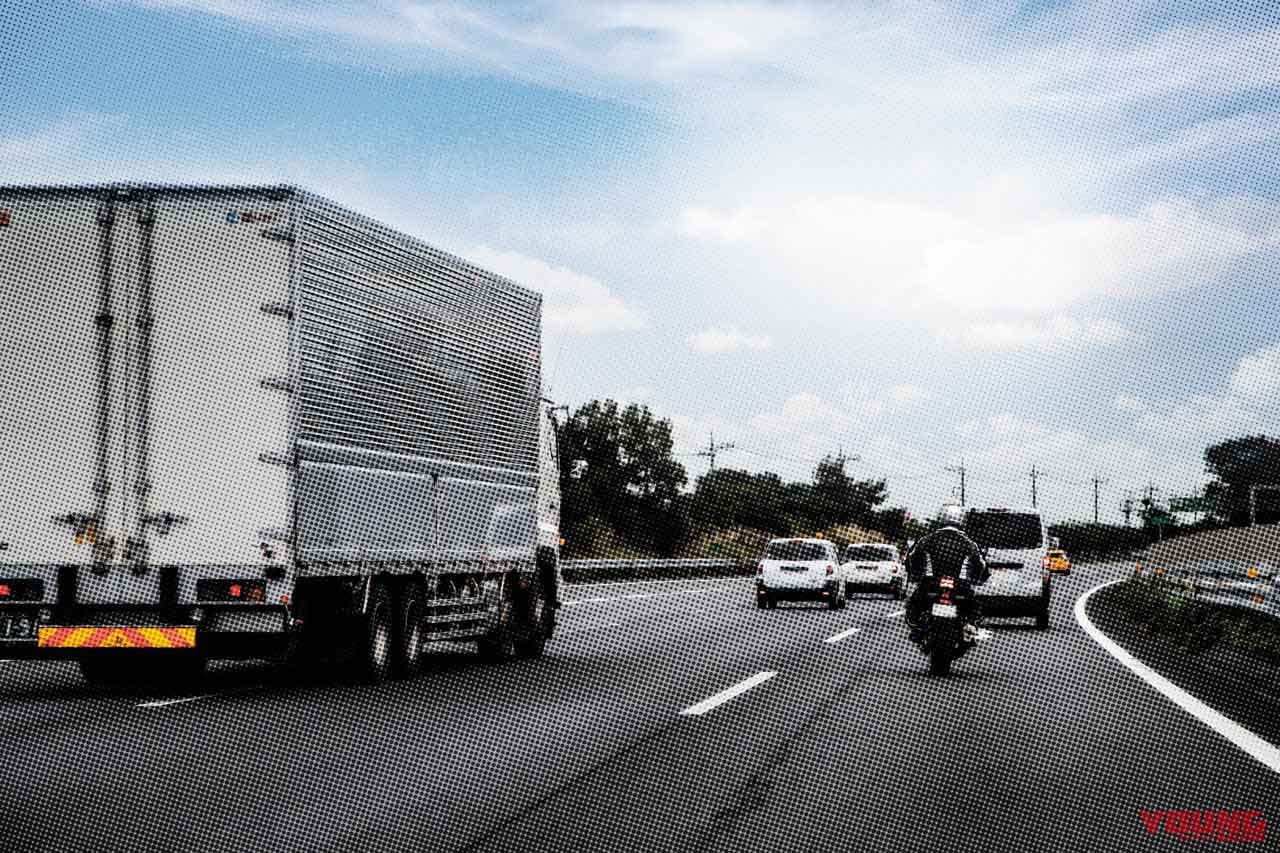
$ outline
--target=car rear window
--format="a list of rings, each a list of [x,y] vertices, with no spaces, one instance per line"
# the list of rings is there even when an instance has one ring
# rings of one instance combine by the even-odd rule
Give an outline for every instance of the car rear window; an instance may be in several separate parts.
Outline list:
[[[967,516],[966,531],[979,547],[1002,549],[1027,549],[1040,547],[1042,543],[1042,529],[1040,516],[1027,513],[1010,513],[972,512]]]
[[[776,560],[813,561],[828,559],[829,555],[825,546],[816,543],[800,542],[773,542],[766,547],[765,559]]]
[[[851,546],[846,550],[845,561],[865,561],[880,562],[896,560],[897,556],[896,550],[889,546],[865,545],[861,546]]]

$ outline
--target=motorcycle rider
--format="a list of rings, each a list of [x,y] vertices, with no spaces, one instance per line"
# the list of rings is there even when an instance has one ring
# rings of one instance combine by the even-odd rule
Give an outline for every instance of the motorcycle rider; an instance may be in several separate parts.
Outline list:
[[[933,531],[916,542],[906,558],[908,578],[916,585],[906,604],[905,618],[911,629],[911,641],[918,643],[924,639],[924,616],[929,605],[929,577],[949,576],[967,582],[972,586],[978,586],[988,581],[989,571],[981,550],[963,531],[965,517],[963,508],[955,505],[946,505],[940,511]],[[964,622],[964,642],[971,646],[977,636],[982,613],[975,596],[962,596],[957,602],[960,609],[957,614]]]

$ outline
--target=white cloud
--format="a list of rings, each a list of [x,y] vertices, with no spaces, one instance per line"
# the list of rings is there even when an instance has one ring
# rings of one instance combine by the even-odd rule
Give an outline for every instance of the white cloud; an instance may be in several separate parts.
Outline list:
[[[984,313],[998,310],[1048,315],[1094,297],[1119,293],[1131,296],[1151,295],[1213,280],[1229,262],[1269,245],[1269,235],[1214,218],[1215,211],[1185,200],[1173,199],[1153,203],[1130,215],[1061,213],[1039,221],[1007,220],[963,215],[943,207],[858,196],[838,196],[723,209],[692,205],[680,213],[673,225],[675,232],[698,240],[728,243],[762,255],[789,271],[793,286],[815,289],[834,300],[881,300],[936,312]],[[1096,342],[1113,342],[1124,334],[1112,323],[1093,321],[1076,329]],[[1006,339],[1017,337],[1019,328],[994,329]]]
[[[1224,387],[1218,393],[1196,393],[1160,406],[1139,403],[1137,424],[1143,432],[1164,441],[1202,444],[1243,433],[1262,431],[1277,424],[1280,411],[1280,344],[1275,344],[1241,357],[1230,374]]]
[[[1230,393],[1242,399],[1251,401],[1280,403],[1280,343],[1241,358],[1228,380]]]
[[[643,311],[612,293],[606,285],[594,278],[562,266],[555,266],[541,260],[510,251],[497,250],[482,246],[468,250],[466,257],[478,265],[541,292],[544,298],[544,323],[549,330],[580,334],[595,334],[636,330],[646,328],[647,320]]]
[[[1090,319],[1080,320],[1070,317],[1058,315],[1042,320],[1000,321],[971,324],[955,338],[960,344],[969,348],[988,351],[1034,350],[1044,351],[1063,351],[1112,345],[1133,340],[1137,336],[1121,323],[1107,319]]]
[[[849,385],[844,388],[841,397],[842,406],[851,414],[862,417],[878,417],[882,415],[905,411],[931,399],[933,395],[921,386],[909,383],[900,383],[885,388],[877,389],[865,384]]]
[[[772,338],[766,335],[751,335],[743,332],[735,326],[712,326],[691,335],[687,339],[691,348],[696,352],[708,354],[718,354],[731,353],[746,349],[753,350],[766,350],[772,346]]]
[[[1140,399],[1130,394],[1118,394],[1115,399],[1115,406],[1119,411],[1126,412],[1142,412],[1146,407],[1146,403]]]

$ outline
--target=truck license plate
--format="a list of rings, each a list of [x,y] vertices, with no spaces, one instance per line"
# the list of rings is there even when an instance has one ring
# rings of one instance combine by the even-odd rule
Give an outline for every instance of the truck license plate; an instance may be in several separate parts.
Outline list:
[[[947,604],[935,603],[932,607],[932,615],[937,617],[956,618],[957,614],[956,605],[952,604]]]
[[[0,640],[28,640],[34,638],[37,623],[34,617],[22,615],[0,615]]]

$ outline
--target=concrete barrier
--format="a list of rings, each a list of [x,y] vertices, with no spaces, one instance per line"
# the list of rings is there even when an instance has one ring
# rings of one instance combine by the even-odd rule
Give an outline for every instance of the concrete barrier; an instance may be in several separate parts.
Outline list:
[[[642,579],[666,579],[745,575],[750,573],[752,567],[731,559],[581,559],[561,561],[561,569],[566,582],[582,582]]]

